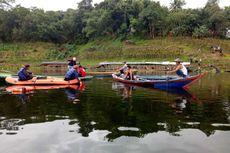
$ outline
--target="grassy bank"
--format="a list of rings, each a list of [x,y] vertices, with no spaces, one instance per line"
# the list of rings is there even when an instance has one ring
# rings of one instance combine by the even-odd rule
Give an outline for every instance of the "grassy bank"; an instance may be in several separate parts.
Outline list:
[[[130,38],[128,42],[120,41],[120,39],[111,39],[103,38],[92,41],[84,45],[67,44],[61,45],[57,45],[49,43],[39,42],[13,43],[4,43],[0,44],[0,56],[2,57],[0,60],[2,69],[14,69],[18,68],[22,64],[27,63],[31,63],[37,65],[43,61],[66,61],[69,57],[76,56],[80,60],[83,65],[90,66],[96,65],[100,62],[107,61],[160,61],[164,60],[165,61],[172,60],[178,57],[186,61],[187,61],[191,58],[199,60],[202,59],[203,63],[208,64],[228,64],[230,60],[230,40],[216,39],[206,38],[208,39],[196,39],[184,37],[183,38],[157,38],[150,40],[146,40],[135,38]],[[210,47],[212,45],[219,45],[223,48],[224,56],[221,56],[217,53],[212,55]],[[14,68],[11,64],[15,64],[19,65]]]

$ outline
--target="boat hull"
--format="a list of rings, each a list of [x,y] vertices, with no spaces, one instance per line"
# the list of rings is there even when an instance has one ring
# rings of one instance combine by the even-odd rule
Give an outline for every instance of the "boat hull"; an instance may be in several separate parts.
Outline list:
[[[203,75],[198,75],[185,78],[179,78],[165,79],[161,79],[153,80],[155,79],[149,80],[145,79],[139,80],[126,80],[117,76],[117,75],[114,74],[112,75],[114,80],[120,82],[128,84],[132,84],[135,85],[151,87],[156,88],[163,88],[161,89],[168,88],[185,88],[192,84],[195,81],[201,78],[202,76]]]
[[[68,85],[79,84],[80,82],[76,79],[68,81],[66,81],[62,78],[49,77],[42,79],[42,78],[40,79],[36,77],[33,78],[33,79],[25,81],[20,81],[19,82],[18,77],[9,76],[7,77],[6,77],[5,81],[10,84],[17,85]]]

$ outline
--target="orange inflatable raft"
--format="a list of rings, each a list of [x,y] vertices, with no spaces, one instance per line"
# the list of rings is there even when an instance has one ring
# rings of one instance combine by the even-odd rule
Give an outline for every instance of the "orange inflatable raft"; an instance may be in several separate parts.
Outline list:
[[[68,85],[79,84],[79,81],[77,79],[69,81],[65,81],[63,78],[47,77],[34,77],[33,79],[25,81],[20,81],[19,82],[18,77],[12,76],[7,76],[5,80],[7,83],[15,85]]]

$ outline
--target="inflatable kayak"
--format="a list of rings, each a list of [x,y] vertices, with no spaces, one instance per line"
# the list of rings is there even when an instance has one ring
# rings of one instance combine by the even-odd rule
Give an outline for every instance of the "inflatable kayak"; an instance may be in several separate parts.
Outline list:
[[[25,81],[19,81],[17,76],[7,76],[5,80],[7,83],[15,85],[68,85],[79,84],[79,81],[75,79],[76,80],[66,81],[62,78],[48,77],[34,77],[33,79]]]
[[[140,78],[136,80],[127,80],[118,76],[114,74],[112,76],[114,80],[120,82],[128,84],[138,85],[141,86],[145,86],[157,88],[162,88],[160,89],[167,88],[172,88],[170,87],[177,88],[185,88],[189,86],[197,80],[199,80],[204,74],[197,75],[193,76],[190,76],[185,78],[181,78],[169,77],[160,79],[159,76],[157,79],[153,79],[153,77],[151,80],[147,79]]]

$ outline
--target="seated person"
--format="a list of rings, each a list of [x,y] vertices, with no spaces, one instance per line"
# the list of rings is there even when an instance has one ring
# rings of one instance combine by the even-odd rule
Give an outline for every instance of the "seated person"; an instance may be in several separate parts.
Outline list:
[[[79,81],[80,84],[80,82],[78,76],[78,67],[79,66],[75,65],[70,69],[69,69],[65,76],[64,80],[67,81],[73,80],[76,79]]]
[[[19,81],[24,81],[29,80],[33,78],[32,72],[30,72],[28,71],[30,66],[31,65],[27,64],[22,68],[21,69],[18,73]]]
[[[68,69],[71,69],[75,64],[76,66],[76,58],[74,56],[72,59],[68,60]]]
[[[84,68],[80,65],[78,71],[79,77],[85,77],[86,76],[86,72]]]
[[[123,74],[127,71],[128,67],[126,66],[128,66],[126,62],[124,62],[124,64],[119,70],[121,75],[122,74]]]
[[[188,71],[186,67],[180,62],[182,62],[178,57],[175,61],[176,63],[176,68],[174,70],[166,72],[168,73],[172,73],[176,72],[177,75],[184,78],[188,76]]]
[[[128,68],[124,78],[128,80],[134,80],[134,76],[133,71],[131,67],[131,66],[128,65],[127,68]]]

